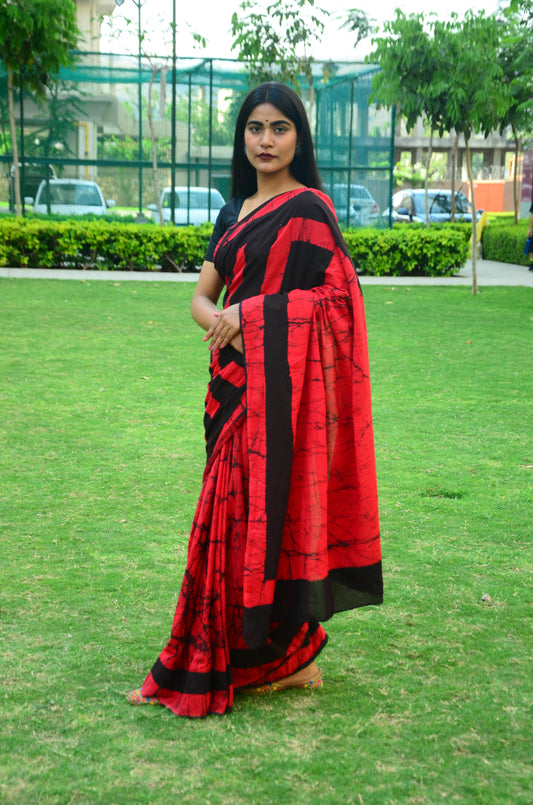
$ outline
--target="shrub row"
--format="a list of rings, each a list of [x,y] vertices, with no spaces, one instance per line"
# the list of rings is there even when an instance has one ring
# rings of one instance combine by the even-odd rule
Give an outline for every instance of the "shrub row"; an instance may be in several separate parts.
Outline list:
[[[212,229],[212,225],[190,226],[181,228],[153,226],[116,222],[96,221],[51,221],[11,218],[0,221],[0,265],[23,267],[116,270],[146,270],[178,271],[201,265]]]
[[[524,254],[528,228],[528,223],[525,219],[519,221],[516,225],[512,222],[506,221],[495,221],[483,230],[482,239],[483,255],[485,259],[527,266],[529,265],[529,256]]]
[[[398,276],[407,275],[430,276],[443,276],[450,275],[464,266],[469,253],[468,236],[464,227],[447,228],[443,227],[429,229],[414,227],[403,224],[388,230],[348,230],[343,233],[356,268],[363,274],[379,276],[387,275]]]
[[[49,221],[11,218],[0,221],[0,265],[15,267],[142,270],[179,271],[201,265],[212,229],[211,225],[180,227],[165,227],[98,221]],[[422,275],[435,276],[448,275],[463,266],[468,254],[468,239],[462,230],[441,228],[428,230],[405,226],[388,230],[346,230],[344,234],[351,255],[357,268],[361,273],[375,275]]]

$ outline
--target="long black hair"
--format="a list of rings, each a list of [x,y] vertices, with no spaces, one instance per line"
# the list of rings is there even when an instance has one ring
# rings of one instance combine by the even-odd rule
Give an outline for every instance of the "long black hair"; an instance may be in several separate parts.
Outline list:
[[[298,138],[298,148],[290,167],[292,174],[297,181],[310,188],[322,189],[322,185],[316,164],[310,127],[303,103],[297,94],[285,84],[278,82],[265,82],[253,89],[245,99],[239,112],[236,124],[232,165],[232,181],[231,196],[242,195],[250,196],[257,191],[257,176],[255,168],[249,162],[244,150],[244,137],[246,124],[252,112],[259,105],[268,102],[280,110],[296,127]]]

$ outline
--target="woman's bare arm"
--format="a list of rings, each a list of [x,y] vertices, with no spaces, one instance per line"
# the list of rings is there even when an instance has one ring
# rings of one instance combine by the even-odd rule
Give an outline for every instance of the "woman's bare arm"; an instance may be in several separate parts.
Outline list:
[[[203,264],[197,285],[193,297],[191,304],[191,314],[196,323],[206,331],[215,323],[215,313],[218,312],[217,303],[224,284],[216,271],[213,263],[205,261]]]
[[[240,320],[239,305],[232,305],[222,311],[217,308],[217,303],[224,284],[215,269],[213,263],[205,261],[202,267],[197,286],[194,293],[191,305],[191,313],[194,320],[207,332],[204,341],[211,341],[209,348],[213,350],[231,343],[237,351],[244,352],[240,330]]]

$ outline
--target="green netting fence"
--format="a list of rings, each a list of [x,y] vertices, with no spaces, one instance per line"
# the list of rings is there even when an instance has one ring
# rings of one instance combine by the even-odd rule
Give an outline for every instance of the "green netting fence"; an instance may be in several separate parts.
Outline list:
[[[234,127],[238,109],[250,86],[246,69],[239,61],[198,58],[177,58],[174,67],[170,57],[135,58],[105,53],[78,53],[75,66],[61,70],[58,83],[42,106],[22,87],[17,88],[15,97],[19,160],[22,167],[23,197],[34,197],[39,181],[46,175],[97,180],[106,199],[113,199],[120,209],[141,216],[149,215],[148,205],[156,202],[156,177],[160,189],[167,186],[216,188],[227,201],[230,190],[230,169]],[[373,64],[317,62],[312,87],[303,82],[299,88],[312,124],[318,165],[327,191],[333,196],[341,223],[348,225],[384,225],[383,210],[388,207],[392,188],[394,122],[391,113],[369,102],[372,76],[379,68]],[[7,75],[0,62],[0,192],[0,207],[13,206],[12,154],[7,97]]]

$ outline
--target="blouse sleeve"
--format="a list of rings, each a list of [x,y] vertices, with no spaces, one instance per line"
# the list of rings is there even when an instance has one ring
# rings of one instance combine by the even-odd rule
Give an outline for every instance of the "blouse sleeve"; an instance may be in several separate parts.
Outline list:
[[[238,220],[238,216],[244,201],[244,196],[235,196],[221,209],[217,217],[204,260],[208,262],[213,262],[214,251],[218,242],[230,226],[232,226]]]

